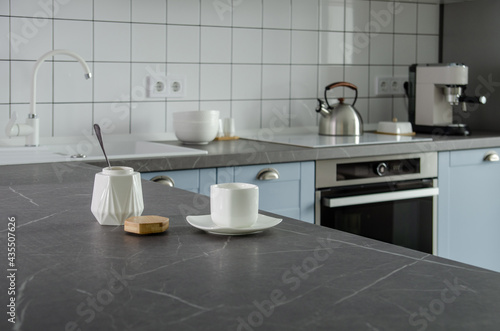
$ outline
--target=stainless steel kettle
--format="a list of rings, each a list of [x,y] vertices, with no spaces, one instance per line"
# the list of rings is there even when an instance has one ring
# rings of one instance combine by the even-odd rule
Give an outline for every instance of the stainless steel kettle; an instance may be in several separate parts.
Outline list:
[[[336,82],[325,87],[325,102],[319,99],[316,111],[322,115],[320,119],[319,128],[319,135],[326,135],[357,136],[363,134],[363,122],[361,116],[354,107],[357,99],[358,93],[357,87],[354,84],[346,82]],[[327,96],[327,91],[336,87],[343,87],[347,87],[355,91],[355,98],[353,104],[351,105],[344,103],[344,98],[339,98],[339,104],[333,107],[328,103]]]

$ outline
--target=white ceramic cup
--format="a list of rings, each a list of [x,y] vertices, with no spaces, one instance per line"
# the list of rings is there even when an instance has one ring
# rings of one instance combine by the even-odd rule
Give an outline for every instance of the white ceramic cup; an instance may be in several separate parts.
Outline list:
[[[258,186],[246,183],[226,183],[222,184],[211,185],[210,190],[210,197],[211,217],[213,222],[219,226],[233,228],[243,228],[248,227],[255,223],[258,217],[258,213],[259,195]]]
[[[107,167],[102,169],[102,172],[96,174],[94,184],[91,206],[91,210],[98,222],[102,225],[123,225],[125,220],[132,216],[140,216],[144,208],[140,173],[136,172],[130,167]]]
[[[235,123],[234,118],[226,118],[224,119],[223,128],[223,132],[225,137],[233,137],[235,134]]]

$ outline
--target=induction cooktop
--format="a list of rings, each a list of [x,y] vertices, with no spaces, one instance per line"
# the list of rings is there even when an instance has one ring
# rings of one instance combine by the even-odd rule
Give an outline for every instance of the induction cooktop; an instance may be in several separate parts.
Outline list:
[[[261,130],[255,134],[243,135],[242,138],[259,141],[313,148],[320,148],[342,146],[364,145],[373,144],[396,143],[402,143],[428,141],[432,141],[432,138],[427,138],[411,136],[399,135],[382,134],[367,132],[360,136],[326,136],[315,133],[303,133],[281,134]]]

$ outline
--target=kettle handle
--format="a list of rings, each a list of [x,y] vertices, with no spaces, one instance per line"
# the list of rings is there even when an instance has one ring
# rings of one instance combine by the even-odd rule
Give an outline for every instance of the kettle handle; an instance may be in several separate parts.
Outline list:
[[[325,100],[329,108],[331,108],[331,107],[328,102],[327,97],[327,91],[334,88],[339,87],[347,87],[355,91],[355,96],[352,106],[354,106],[357,100],[358,95],[358,91],[357,86],[351,83],[342,81],[340,82],[336,82],[329,85],[325,87],[324,96],[325,96]]]

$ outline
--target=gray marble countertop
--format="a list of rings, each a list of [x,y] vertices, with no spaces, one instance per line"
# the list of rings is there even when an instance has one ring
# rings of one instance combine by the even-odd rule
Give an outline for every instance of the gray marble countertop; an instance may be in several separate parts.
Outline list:
[[[417,137],[432,138],[432,141],[411,142],[388,144],[331,147],[323,148],[311,148],[242,139],[229,141],[213,141],[207,145],[199,146],[189,145],[189,147],[206,150],[208,154],[204,155],[182,156],[165,158],[159,157],[155,158],[120,160],[114,160],[113,165],[129,166],[140,172],[145,172],[203,168],[276,163],[329,159],[359,157],[382,155],[416,153],[420,152],[439,151],[496,147],[500,146],[500,135],[496,133],[476,133],[468,137],[452,136],[435,136],[418,134]],[[179,141],[165,141],[164,143],[183,146]],[[90,162],[90,164],[105,167],[105,161],[100,162]]]
[[[497,330],[500,323],[500,274],[426,254],[287,218],[277,226],[258,234],[243,236],[211,235],[190,226],[185,220],[186,215],[209,214],[208,197],[143,181],[145,207],[144,214],[170,217],[170,228],[163,234],[147,236],[126,234],[122,227],[100,226],[91,214],[90,207],[94,175],[100,168],[81,163],[0,166],[0,247],[4,272],[0,282],[4,313],[0,323],[0,330],[328,330]],[[15,221],[15,271],[7,271],[8,219]],[[11,296],[6,289],[15,288],[16,325],[8,322],[10,308],[5,306]]]

